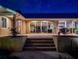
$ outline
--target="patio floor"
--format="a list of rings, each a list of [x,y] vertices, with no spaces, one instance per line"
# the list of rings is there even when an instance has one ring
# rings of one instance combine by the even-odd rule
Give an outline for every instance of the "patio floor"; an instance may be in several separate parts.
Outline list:
[[[62,53],[55,52],[49,51],[23,51],[25,52],[13,53],[14,56],[17,56],[22,59],[73,59],[70,55]]]

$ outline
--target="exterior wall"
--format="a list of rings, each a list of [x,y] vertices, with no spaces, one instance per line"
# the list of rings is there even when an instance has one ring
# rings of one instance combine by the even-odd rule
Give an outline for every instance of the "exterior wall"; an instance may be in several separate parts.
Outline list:
[[[18,35],[19,34],[23,35],[26,34],[30,34],[31,33],[30,30],[30,25],[31,21],[45,21],[45,19],[38,20],[38,19],[31,20],[25,19],[27,20],[20,19],[16,19],[16,22],[20,21],[20,25],[16,25],[17,33],[19,31]],[[9,18],[5,17],[6,18],[7,22],[7,27],[5,28],[0,27],[0,36],[7,36],[11,35],[12,22],[12,18]],[[55,25],[54,30],[54,32],[52,34],[58,33],[59,28],[58,27],[58,23],[60,20],[63,21],[70,21],[71,23],[71,21],[75,22],[76,21],[77,23],[78,19],[73,19],[75,20],[70,19],[66,19],[62,20],[62,19],[59,20],[55,19],[51,19],[53,20],[46,19],[46,21],[50,21],[51,22]],[[0,16],[0,18],[1,20],[1,17],[4,17],[4,16]],[[73,30],[72,29],[72,31],[73,31]]]
[[[30,31],[30,25],[31,21],[49,21],[53,23],[55,27],[54,26],[54,30],[53,34],[58,34],[60,28],[58,27],[58,23],[61,21],[65,21],[66,23],[70,22],[71,23],[77,22],[79,20],[77,19],[72,18],[70,19],[25,19],[27,20],[26,25],[26,29],[27,27],[26,31],[27,35],[28,33],[32,33]],[[74,34],[73,31],[74,33],[74,31],[72,27],[70,31],[72,32],[72,34]],[[72,24],[71,27],[73,26]],[[65,26],[67,26],[66,24]],[[70,32],[69,31],[69,33],[70,33]]]
[[[27,21],[26,24],[26,32],[27,34],[30,33],[30,22],[32,21]]]
[[[7,28],[6,26],[6,28],[2,28],[0,25],[0,36],[8,36],[13,35],[11,33],[12,25],[12,21],[13,23],[12,18],[5,17],[6,18],[7,23],[6,21]],[[17,26],[16,24],[16,29],[18,30],[17,33],[19,30],[20,28],[20,32],[17,34],[26,34],[26,22],[27,21],[23,20],[19,19],[21,20],[17,19],[16,22],[19,21],[21,21],[20,26]],[[3,17],[5,16],[1,16],[0,17],[1,20],[1,17]]]
[[[26,34],[26,21],[22,21],[22,34]]]
[[[26,34],[26,21],[25,20],[17,19],[16,22],[16,27],[17,33],[23,35],[21,34]]]
[[[11,28],[11,19],[10,19],[6,17],[3,18],[6,18],[6,28],[2,28],[0,25],[0,36],[7,36],[11,34],[11,30],[10,32]],[[0,16],[0,20],[1,18],[2,17],[4,16]]]
[[[32,33],[29,31],[31,30],[30,27],[30,22],[31,24],[32,20],[28,20],[27,18],[26,27],[26,34]],[[54,33],[58,33],[58,27],[57,29],[58,25],[58,20],[54,21],[56,20],[46,20],[47,21],[52,22],[55,26],[54,31],[55,29]],[[39,19],[34,19],[33,21],[46,21],[44,20],[46,19],[37,20]]]

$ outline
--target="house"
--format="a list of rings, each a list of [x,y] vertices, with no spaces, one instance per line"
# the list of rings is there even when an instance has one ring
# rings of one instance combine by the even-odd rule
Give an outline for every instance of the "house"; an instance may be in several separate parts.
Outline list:
[[[78,29],[77,30],[78,26],[78,18],[26,18],[19,14],[19,13],[11,11],[11,10],[1,7],[0,10],[0,36],[8,36],[12,35],[11,28],[12,30],[13,24],[13,17],[15,13],[16,15],[16,21],[15,19],[16,23],[15,26],[16,24],[15,28],[16,27],[17,34],[20,35],[32,34],[33,32],[33,34],[36,33],[42,34],[40,33],[45,34],[49,34],[49,33],[53,35],[56,34],[54,35],[58,35],[59,30],[63,28],[67,28],[69,30],[65,33],[67,34],[74,35],[72,34],[77,35]]]

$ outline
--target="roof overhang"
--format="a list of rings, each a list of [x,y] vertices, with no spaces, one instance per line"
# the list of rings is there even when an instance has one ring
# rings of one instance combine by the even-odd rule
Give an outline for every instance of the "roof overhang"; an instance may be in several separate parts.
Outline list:
[[[7,8],[0,6],[0,16],[5,16],[11,18],[13,18],[13,15],[16,15],[16,19],[25,19],[21,14],[17,12]]]

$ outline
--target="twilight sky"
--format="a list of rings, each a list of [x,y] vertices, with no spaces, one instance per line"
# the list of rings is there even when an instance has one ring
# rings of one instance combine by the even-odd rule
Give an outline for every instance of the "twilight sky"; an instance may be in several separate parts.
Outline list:
[[[3,7],[7,7],[14,10],[18,10],[22,12],[23,13],[77,13],[78,11],[78,5],[77,7],[78,1],[76,0],[0,0],[0,5],[5,6]]]

